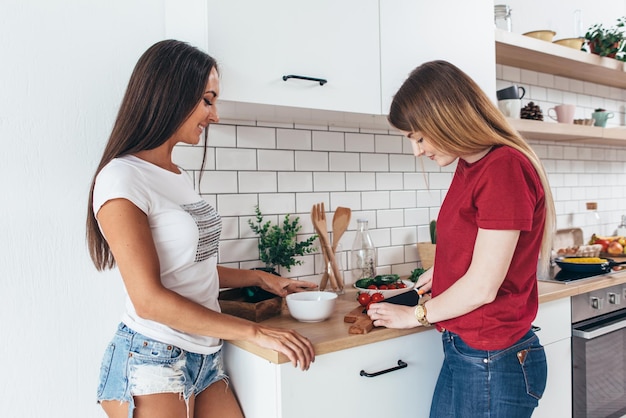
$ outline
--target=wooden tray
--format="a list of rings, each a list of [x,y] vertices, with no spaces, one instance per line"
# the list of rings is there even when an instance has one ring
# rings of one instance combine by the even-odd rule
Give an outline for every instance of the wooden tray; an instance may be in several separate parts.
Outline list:
[[[254,303],[244,301],[244,297],[241,293],[241,289],[228,289],[220,292],[218,299],[222,312],[228,314],[249,320],[255,322],[260,322],[280,314],[283,306],[283,298],[278,296]]]

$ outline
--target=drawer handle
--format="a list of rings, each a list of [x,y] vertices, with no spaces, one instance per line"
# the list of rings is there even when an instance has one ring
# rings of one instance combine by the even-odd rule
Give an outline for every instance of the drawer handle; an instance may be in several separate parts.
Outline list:
[[[391,372],[402,369],[407,367],[408,365],[407,363],[401,360],[398,360],[397,365],[398,363],[398,366],[372,373],[369,373],[363,370],[360,371],[360,376],[369,377],[374,377]]]
[[[315,78],[306,76],[294,75],[285,75],[281,78],[285,81],[292,78],[297,79],[319,82],[320,86],[322,86],[327,83],[327,79]]]

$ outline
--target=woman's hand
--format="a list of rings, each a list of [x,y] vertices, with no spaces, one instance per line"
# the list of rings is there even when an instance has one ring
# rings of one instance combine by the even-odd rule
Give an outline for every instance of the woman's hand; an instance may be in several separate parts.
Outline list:
[[[288,294],[303,291],[317,289],[317,284],[311,282],[289,279],[259,270],[254,270],[259,276],[259,286],[263,289],[282,297],[284,297]]]
[[[252,342],[259,346],[277,351],[287,356],[294,367],[299,367],[304,371],[309,369],[310,365],[315,359],[315,353],[312,343],[305,337],[293,330],[259,326],[256,334]]]
[[[379,302],[370,305],[370,309],[366,312],[373,321],[374,326],[383,326],[388,328],[403,329],[413,328],[421,325],[414,316],[415,307]]]
[[[426,293],[430,291],[432,287],[433,267],[432,267],[420,275],[416,283],[416,289],[419,289],[419,295]]]

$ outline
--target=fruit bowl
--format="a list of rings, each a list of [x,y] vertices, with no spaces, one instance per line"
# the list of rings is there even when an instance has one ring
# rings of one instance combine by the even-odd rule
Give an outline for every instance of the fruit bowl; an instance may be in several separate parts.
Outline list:
[[[292,317],[297,320],[303,322],[320,322],[326,320],[333,312],[337,298],[337,294],[332,292],[322,291],[303,291],[305,292],[293,293],[286,296],[286,301],[288,309]]]
[[[382,293],[385,299],[413,290],[414,290],[416,283],[409,280],[400,280],[406,287],[398,289],[389,289],[385,290],[381,289],[374,289],[364,288],[358,287],[355,283],[354,286],[358,292],[367,293],[371,295],[375,293]]]

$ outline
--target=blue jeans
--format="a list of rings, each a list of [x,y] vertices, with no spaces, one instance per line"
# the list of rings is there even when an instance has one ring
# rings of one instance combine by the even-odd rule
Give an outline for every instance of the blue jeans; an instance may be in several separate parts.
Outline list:
[[[97,401],[113,400],[129,403],[128,417],[132,418],[135,405],[134,396],[162,393],[179,393],[187,402],[192,394],[197,395],[217,380],[228,379],[223,369],[221,350],[207,355],[188,352],[175,346],[157,341],[136,332],[122,323],[118,327],[116,334],[106,349],[101,366],[97,397]]]
[[[430,418],[449,418],[515,418],[530,417],[545,389],[547,376],[547,367],[545,354],[537,336],[531,330],[508,349],[493,351],[478,350],[470,347],[457,335],[448,331],[443,331],[444,361],[436,386],[431,406]]]

